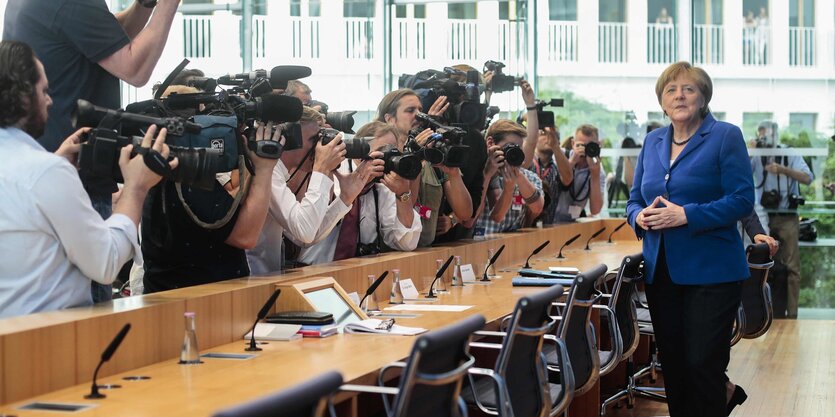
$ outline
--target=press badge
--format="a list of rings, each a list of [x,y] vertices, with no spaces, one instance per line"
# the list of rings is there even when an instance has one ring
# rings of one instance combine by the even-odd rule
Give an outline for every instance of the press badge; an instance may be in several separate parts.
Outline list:
[[[415,207],[417,210],[420,217],[420,218],[425,219],[427,220],[431,218],[431,210],[429,207],[421,205],[422,204],[416,204]]]
[[[524,200],[520,194],[515,194],[517,195],[514,195],[511,209],[517,211],[521,210],[523,206],[524,202]]]
[[[578,219],[580,215],[583,208],[584,207],[580,206],[570,205],[568,208],[569,213],[572,219]]]

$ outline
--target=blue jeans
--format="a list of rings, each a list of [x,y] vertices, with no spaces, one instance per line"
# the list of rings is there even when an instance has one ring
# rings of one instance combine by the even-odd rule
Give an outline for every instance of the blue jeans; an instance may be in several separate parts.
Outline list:
[[[100,196],[96,196],[90,195],[91,202],[94,210],[100,214],[103,219],[109,218],[112,214],[112,195]],[[94,303],[97,303],[112,300],[112,286],[109,284],[102,284],[91,280],[91,292]]]

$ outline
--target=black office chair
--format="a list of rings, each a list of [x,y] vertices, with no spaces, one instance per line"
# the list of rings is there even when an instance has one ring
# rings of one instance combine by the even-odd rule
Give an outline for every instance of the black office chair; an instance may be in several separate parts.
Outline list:
[[[330,396],[338,390],[343,381],[340,373],[331,371],[286,390],[237,406],[216,413],[213,417],[320,417],[326,415]]]
[[[390,417],[457,417],[466,416],[466,406],[460,396],[462,382],[475,361],[469,352],[469,343],[472,334],[484,327],[485,319],[479,315],[475,315],[448,326],[419,336],[406,362],[394,362],[382,368],[378,380],[379,386],[343,385],[340,390],[369,393],[382,394],[386,415]],[[398,388],[383,385],[387,371],[395,368],[403,368]],[[393,402],[386,396],[393,396]]]
[[[634,364],[632,360],[632,355],[637,348],[640,340],[635,297],[636,291],[636,283],[643,279],[642,269],[643,255],[639,253],[624,257],[614,284],[611,295],[604,294],[604,297],[610,296],[608,306],[613,309],[618,323],[619,334],[623,344],[623,349],[617,362],[626,361],[626,385],[623,389],[601,403],[600,415],[604,416],[607,407],[620,401],[625,397],[630,408],[634,401],[635,381],[632,374],[634,370]]]
[[[770,286],[767,282],[770,269],[775,263],[770,257],[769,249],[767,244],[748,245],[746,251],[751,277],[743,282],[742,299],[738,312],[731,344],[735,345],[741,338],[753,339],[761,336],[767,332],[773,320],[773,310]]]
[[[566,303],[554,303],[562,315],[554,318],[560,321],[555,335],[547,335],[545,340],[549,342],[542,347],[545,354],[549,372],[549,382],[558,383],[561,379],[560,373],[565,371],[564,367],[560,365],[557,340],[563,340],[567,349],[575,384],[574,397],[580,395],[591,389],[599,377],[600,367],[600,361],[595,333],[590,320],[593,307],[601,297],[601,293],[596,290],[596,285],[607,271],[606,265],[601,264],[589,270],[585,271],[575,277],[568,295]]]
[[[520,299],[510,317],[507,332],[494,332],[478,331],[476,335],[502,338],[502,343],[471,342],[471,347],[500,350],[494,369],[471,368],[468,381],[461,395],[470,406],[475,405],[486,414],[502,416],[537,417],[549,414],[553,415],[561,413],[566,409],[573,396],[573,373],[569,371],[561,373],[561,384],[549,384],[546,365],[542,350],[544,336],[554,328],[556,321],[550,317],[551,304],[563,295],[563,286],[555,285],[543,291]],[[556,341],[562,365],[570,367],[565,346],[560,339]]]

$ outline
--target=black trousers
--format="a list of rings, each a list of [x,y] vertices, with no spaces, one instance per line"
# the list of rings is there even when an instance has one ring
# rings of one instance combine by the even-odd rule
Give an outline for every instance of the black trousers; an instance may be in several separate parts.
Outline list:
[[[732,327],[736,312],[741,303],[742,281],[711,285],[679,285],[672,282],[662,244],[652,284],[645,287],[662,366],[667,400],[671,417],[697,416],[701,417],[726,416],[726,370],[730,357],[730,344]]]

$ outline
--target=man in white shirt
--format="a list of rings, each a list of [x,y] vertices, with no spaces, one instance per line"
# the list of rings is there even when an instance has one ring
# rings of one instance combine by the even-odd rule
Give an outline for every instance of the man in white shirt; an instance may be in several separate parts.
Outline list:
[[[316,264],[379,252],[385,249],[384,245],[392,249],[402,251],[410,251],[416,249],[422,228],[419,216],[414,210],[411,198],[410,182],[393,172],[387,172],[379,183],[369,182],[355,202],[358,206],[355,213],[347,212],[342,222],[336,227],[319,243],[302,249],[299,260],[308,264]],[[379,151],[397,147],[397,133],[394,127],[378,122],[371,122],[379,124],[379,128],[375,130],[370,146],[373,151],[371,157],[380,156]],[[343,163],[338,176],[347,174],[351,169]],[[340,197],[342,189],[335,189],[335,194]],[[369,181],[373,179],[370,175]]]
[[[55,154],[48,153],[34,138],[43,134],[51,101],[48,92],[48,82],[42,65],[30,47],[20,42],[2,41],[0,45],[0,171],[0,258],[0,318],[91,304],[90,280],[105,284],[111,283],[123,265],[134,255],[142,263],[136,235],[146,193],[162,178],[146,167],[142,158],[130,158],[132,145],[122,149],[119,162],[125,181],[121,197],[108,220],[103,220],[94,210],[73,165],[84,130],[79,130],[65,140]],[[167,158],[168,148],[164,144],[166,133],[163,128],[154,143],[152,152],[158,152]],[[143,148],[150,148],[157,128],[151,127],[141,143]],[[176,159],[169,164],[176,167]]]
[[[353,173],[347,175],[335,174],[342,191],[339,196],[331,201],[331,192],[334,187],[334,180],[330,177],[345,159],[346,147],[340,134],[325,146],[319,139],[321,114],[306,106],[300,121],[303,143],[302,149],[284,152],[275,167],[272,178],[272,192],[268,214],[256,247],[246,253],[253,275],[279,272],[282,267],[282,239],[284,235],[298,246],[311,245],[321,241],[350,210],[354,201],[368,180],[379,177],[383,174],[383,160],[363,161]],[[307,187],[300,202],[287,184],[290,174],[287,167],[296,168],[307,162],[305,156],[314,151]],[[267,126],[258,128],[256,139],[272,130]]]

